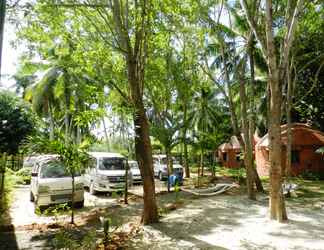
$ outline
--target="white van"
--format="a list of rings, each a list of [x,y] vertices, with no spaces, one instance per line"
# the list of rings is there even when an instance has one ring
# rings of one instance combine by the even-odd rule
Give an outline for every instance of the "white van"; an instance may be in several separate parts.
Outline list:
[[[97,192],[104,192],[123,191],[125,188],[126,158],[120,154],[116,153],[94,152],[89,152],[89,155],[92,156],[93,160],[90,166],[86,170],[83,177],[85,187],[89,187],[90,194],[94,194]],[[128,173],[128,185],[131,186],[132,184],[132,176],[130,170]]]
[[[153,162],[154,174],[156,178],[157,176],[160,180],[164,180],[167,179],[168,173],[167,160],[167,156],[163,154],[159,154],[161,155],[153,155]],[[171,176],[171,174],[176,175],[182,180],[183,176],[183,168],[179,163],[174,157],[172,157],[173,165],[173,173],[170,173]]]
[[[140,171],[138,164],[138,163],[139,162],[135,161],[130,160],[132,161],[128,161],[129,168],[132,174],[132,177],[133,183],[142,183],[142,179]]]
[[[37,158],[32,169],[31,177],[30,196],[30,200],[35,203],[36,206],[41,207],[50,205],[55,204],[71,202],[72,194],[72,180],[69,174],[61,161],[59,161],[58,156],[52,155],[45,155]],[[83,182],[79,173],[75,178],[75,195],[74,197],[75,207],[83,207],[84,203],[84,195]]]

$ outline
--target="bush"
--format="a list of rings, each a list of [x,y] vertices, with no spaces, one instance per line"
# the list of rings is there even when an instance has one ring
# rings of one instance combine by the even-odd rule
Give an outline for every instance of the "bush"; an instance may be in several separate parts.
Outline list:
[[[16,172],[16,175],[21,177],[25,185],[26,184],[30,184],[31,180],[31,168],[23,168],[25,167],[22,168]]]

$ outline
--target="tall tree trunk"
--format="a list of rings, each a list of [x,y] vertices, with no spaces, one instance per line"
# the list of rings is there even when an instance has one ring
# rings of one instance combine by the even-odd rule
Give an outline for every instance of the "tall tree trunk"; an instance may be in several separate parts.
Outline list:
[[[287,217],[285,209],[284,198],[282,190],[282,185],[283,181],[282,176],[282,160],[281,156],[282,152],[281,143],[281,129],[280,125],[281,111],[281,89],[279,85],[279,74],[278,70],[273,71],[275,72],[269,74],[269,79],[271,88],[270,109],[270,119],[269,134],[270,144],[269,148],[270,170],[270,198],[269,202],[270,210],[270,215],[271,219],[277,220],[280,222],[287,220]]]
[[[240,88],[240,96],[242,124],[242,128],[244,139],[244,161],[246,169],[247,177],[246,179],[248,198],[252,200],[256,200],[256,196],[254,188],[254,184],[253,163],[253,155],[252,142],[250,141],[250,137],[249,124],[247,110],[247,100],[246,96],[245,79],[243,78],[244,74],[245,68],[246,67],[242,66],[239,74]]]
[[[170,176],[173,172],[173,168],[172,159],[171,150],[168,148],[166,148],[166,152],[167,164],[167,188],[169,193],[170,191]]]
[[[74,209],[75,203],[74,205],[75,201],[74,203],[75,187],[75,180],[74,173],[72,173],[72,190],[71,205],[71,222],[69,223],[74,224]]]
[[[292,96],[292,90],[291,71],[289,67],[287,65],[287,104],[286,109],[287,129],[287,138],[286,157],[286,162],[285,175],[286,179],[289,178],[289,177],[291,173],[291,159],[292,141],[292,137],[291,120],[291,116]]]
[[[283,179],[282,178],[282,163],[281,132],[281,114],[282,92],[280,81],[280,73],[276,56],[274,39],[273,35],[272,4],[272,0],[266,0],[266,22],[267,50],[268,78],[270,89],[270,96],[269,139],[270,178],[270,201],[269,199],[270,215],[271,219],[277,220],[280,222],[287,220],[287,217],[284,198],[282,188]]]
[[[103,125],[104,129],[104,133],[107,147],[108,153],[110,150],[109,143],[109,139],[107,130],[105,121],[105,117],[103,117],[102,120]]]
[[[49,117],[50,129],[49,133],[50,131],[49,137],[50,141],[53,141],[54,139],[54,131],[55,127],[54,123],[53,110],[51,103],[49,103]]]
[[[186,178],[190,178],[190,171],[188,161],[188,147],[186,138],[187,130],[187,105],[185,102],[183,105],[183,115],[184,127],[182,131],[183,150],[183,166],[185,169],[185,174]]]
[[[256,115],[255,104],[254,100],[255,96],[255,85],[254,56],[254,49],[255,49],[253,44],[254,40],[254,36],[252,31],[249,38],[248,49],[248,53],[250,66],[251,90],[250,108],[251,112],[249,118],[249,130],[250,142],[252,146],[252,149],[254,149],[254,135],[256,127],[255,125]],[[253,165],[252,170],[254,178],[254,181],[258,192],[264,192],[264,189],[262,183],[254,165],[254,159],[253,161]]]
[[[201,148],[200,163],[200,176],[204,176],[204,151],[202,146]]]
[[[4,196],[5,192],[4,188],[5,176],[7,161],[7,155],[8,154],[4,153],[0,156],[2,157],[0,164],[1,162],[0,171],[1,176],[0,191],[0,208],[4,203]]]
[[[2,53],[3,47],[4,31],[4,27],[6,11],[6,0],[1,0],[0,7],[0,81],[1,83],[2,67]]]
[[[135,146],[136,158],[139,164],[140,169],[143,180],[143,190],[144,208],[142,218],[142,223],[147,224],[158,222],[158,212],[156,202],[155,191],[155,187],[153,167],[152,149],[149,134],[149,126],[145,110],[141,92],[141,87],[142,85],[140,81],[136,76],[136,58],[135,61],[132,57],[128,57],[127,63],[128,69],[128,80],[130,85],[132,98],[134,109],[133,120],[134,118],[135,138]]]

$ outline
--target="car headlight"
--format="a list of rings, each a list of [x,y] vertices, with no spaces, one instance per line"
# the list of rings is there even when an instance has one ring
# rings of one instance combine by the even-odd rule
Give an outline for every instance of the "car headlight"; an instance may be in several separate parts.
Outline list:
[[[41,193],[48,193],[50,189],[49,186],[39,186],[38,188],[38,192]]]
[[[75,190],[82,190],[83,188],[83,183],[77,183],[75,186]]]

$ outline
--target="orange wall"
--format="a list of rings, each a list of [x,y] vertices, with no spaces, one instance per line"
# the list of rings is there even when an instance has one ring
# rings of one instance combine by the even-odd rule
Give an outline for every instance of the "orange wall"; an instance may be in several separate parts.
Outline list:
[[[222,166],[230,168],[240,168],[243,164],[243,162],[241,161],[237,161],[236,156],[236,155],[240,153],[240,150],[228,150],[226,151],[219,151],[219,161],[222,165]],[[223,153],[227,153],[227,161],[224,161],[223,158]]]
[[[299,150],[299,163],[292,164],[291,169],[291,174],[296,175],[300,174],[306,171],[317,172],[324,172],[324,157],[320,154],[314,152],[318,147],[304,146],[296,146],[293,150]],[[268,158],[268,152],[265,148],[261,148],[256,150],[256,162],[258,174],[261,176],[265,176],[269,175],[270,164]],[[282,162],[283,168],[285,168],[286,162],[286,151],[283,147],[282,154]]]

